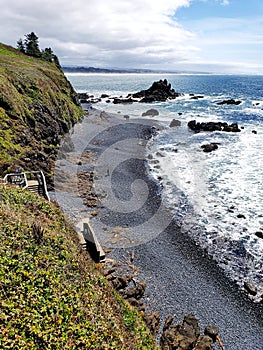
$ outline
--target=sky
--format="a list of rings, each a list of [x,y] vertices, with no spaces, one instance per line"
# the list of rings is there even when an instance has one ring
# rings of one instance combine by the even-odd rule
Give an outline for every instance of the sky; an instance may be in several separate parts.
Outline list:
[[[76,0],[72,1],[64,0],[0,0],[0,42],[16,47],[18,39],[33,31],[38,36],[40,48],[50,47],[58,57],[62,66],[90,66],[102,68],[133,68],[176,71],[191,71],[234,74],[263,74],[263,0]]]

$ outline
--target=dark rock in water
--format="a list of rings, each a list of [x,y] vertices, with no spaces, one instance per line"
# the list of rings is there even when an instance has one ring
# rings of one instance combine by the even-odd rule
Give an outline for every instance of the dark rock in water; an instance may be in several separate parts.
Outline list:
[[[200,147],[204,150],[202,151],[208,153],[213,151],[217,149],[218,149],[218,147],[217,143],[211,143],[209,144],[203,145]]]
[[[237,217],[238,218],[246,219],[245,215],[241,214],[238,214]]]
[[[169,85],[166,79],[163,80],[160,80],[156,82],[154,82],[150,88],[133,94],[127,95],[132,97],[133,98],[140,99],[139,103],[140,102],[150,102],[161,101],[159,102],[165,101],[170,99],[174,99],[182,95],[171,88],[171,84],[169,82]]]
[[[241,130],[239,128],[237,123],[229,124],[225,122],[205,122],[199,123],[201,122],[196,122],[196,120],[192,120],[188,122],[188,126],[190,129],[198,132],[202,130],[203,131],[209,131],[211,132],[216,131],[235,132],[240,132]]]
[[[237,105],[241,104],[241,101],[232,99],[227,99],[229,100],[225,100],[217,103],[217,105],[231,104],[231,105],[235,104],[233,105]]]
[[[200,95],[195,95],[197,96],[193,95],[190,99],[194,99],[197,100],[201,98],[204,98],[204,96]]]
[[[109,95],[105,94],[101,94],[101,98],[109,98]]]
[[[256,296],[257,292],[257,288],[248,282],[244,282],[244,287],[245,289],[250,295],[255,296]]]
[[[86,100],[90,98],[94,98],[94,96],[93,95],[89,95],[86,93],[78,93],[77,95],[80,100],[82,100],[80,99]]]
[[[259,231],[258,230],[255,234],[257,237],[263,239],[263,232]]]
[[[135,102],[138,102],[130,97],[128,98],[114,98],[113,103],[116,104],[125,104],[125,103],[127,104]]]
[[[252,130],[253,135],[254,134],[257,134],[257,131],[256,130]]]
[[[181,126],[181,121],[174,119],[170,122],[169,127],[176,127]]]
[[[224,126],[223,130],[221,131],[230,132],[240,132],[241,130],[239,128],[237,123],[235,123],[228,125]]]
[[[151,117],[159,115],[159,114],[158,110],[154,109],[150,109],[146,111],[147,112],[142,113],[142,116],[151,116]]]
[[[233,213],[234,213],[234,211],[235,207],[231,206],[231,207],[227,209],[228,212]]]

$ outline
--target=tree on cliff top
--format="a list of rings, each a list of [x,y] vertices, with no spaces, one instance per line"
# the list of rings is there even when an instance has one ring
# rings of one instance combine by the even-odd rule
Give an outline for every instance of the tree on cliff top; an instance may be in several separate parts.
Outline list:
[[[58,57],[54,54],[51,48],[45,48],[44,50],[40,51],[38,42],[38,38],[36,34],[34,32],[30,32],[32,33],[25,35],[25,39],[24,41],[20,38],[17,42],[17,49],[23,53],[29,56],[32,56],[37,58],[41,58],[49,62],[53,63],[60,69],[61,69],[61,65],[60,65]]]
[[[25,53],[26,53],[24,44],[22,39],[20,38],[17,42],[17,49],[22,52]]]
[[[41,52],[39,48],[38,39],[37,35],[33,32],[32,32],[29,34],[25,35],[25,40],[24,44],[25,46],[25,50],[26,54],[32,56],[37,57],[41,57]]]

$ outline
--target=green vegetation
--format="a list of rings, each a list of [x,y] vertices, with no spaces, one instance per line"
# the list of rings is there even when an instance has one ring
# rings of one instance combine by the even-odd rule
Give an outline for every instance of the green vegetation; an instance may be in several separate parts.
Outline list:
[[[0,175],[12,171],[18,166],[26,170],[42,169],[50,182],[56,152],[60,139],[83,114],[75,92],[71,85],[55,62],[50,62],[46,59],[31,57],[12,47],[0,43]],[[47,59],[52,54],[52,50],[47,49],[43,53]]]
[[[121,298],[106,281],[88,255],[80,248],[76,233],[66,222],[59,208],[55,205],[44,200],[35,194],[0,184],[0,348],[16,350],[69,349],[115,349],[155,349],[155,343],[137,311]],[[50,183],[56,154],[61,138],[83,114],[75,92],[54,59],[51,49],[45,49],[41,57],[36,58],[22,52],[23,41],[19,50],[0,43],[0,177],[19,166],[26,170],[43,170]]]
[[[30,56],[41,58],[49,62],[52,62],[56,64],[58,68],[62,69],[61,68],[58,58],[53,52],[51,48],[45,48],[41,53],[39,46],[38,38],[36,34],[33,32],[30,33],[25,35],[25,39],[24,41],[20,38],[17,42],[17,49],[21,52]]]
[[[139,314],[117,295],[95,268],[87,253],[81,250],[78,244],[75,233],[65,221],[59,209],[54,205],[29,192],[9,187],[0,186],[0,290],[1,294],[0,309],[0,349],[60,349],[155,349],[154,342],[144,325]]]

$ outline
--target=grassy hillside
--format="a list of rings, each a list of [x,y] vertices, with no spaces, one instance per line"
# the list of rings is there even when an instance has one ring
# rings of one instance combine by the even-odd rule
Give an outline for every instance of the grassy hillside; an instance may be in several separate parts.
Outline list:
[[[154,349],[154,343],[149,333],[146,329],[138,313],[119,297],[96,270],[88,255],[79,248],[75,233],[65,221],[58,208],[54,205],[29,192],[6,187],[0,186],[0,291],[1,295],[0,306],[0,349],[7,349],[99,349]]]
[[[0,349],[44,349],[155,349],[154,341],[138,313],[116,293],[99,272],[87,253],[79,247],[77,235],[67,223],[58,207],[29,192],[6,186],[0,185]],[[12,48],[0,43],[0,178],[7,172],[15,170],[17,166],[30,170],[41,169],[50,180],[60,139],[83,114],[74,91],[61,70],[54,64],[27,56]]]
[[[60,69],[54,63],[50,63],[43,60],[30,57],[11,47],[0,43],[0,175],[15,170],[18,165],[24,169],[35,170],[41,168],[46,174],[50,182],[50,175],[61,136],[69,130],[72,125],[80,118],[83,112],[79,105],[76,94]]]

